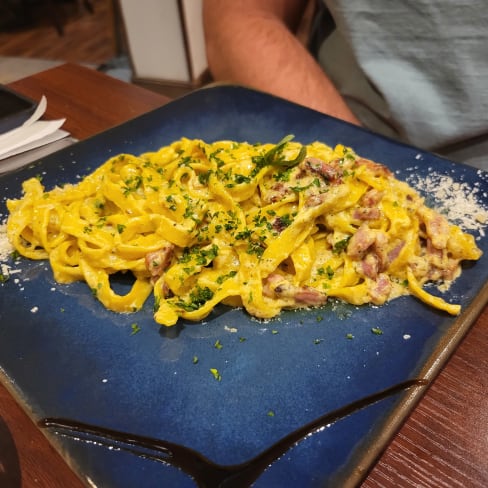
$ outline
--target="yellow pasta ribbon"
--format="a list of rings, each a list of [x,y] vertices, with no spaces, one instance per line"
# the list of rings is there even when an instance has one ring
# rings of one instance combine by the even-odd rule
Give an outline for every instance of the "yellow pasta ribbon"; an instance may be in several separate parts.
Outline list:
[[[481,255],[474,238],[425,205],[423,200],[409,185],[396,179],[386,167],[358,156],[353,150],[340,144],[333,148],[317,141],[305,146],[288,138],[275,145],[228,141],[207,142],[183,138],[157,150],[139,155],[121,154],[111,158],[79,182],[46,190],[36,177],[23,182],[23,197],[8,201],[7,235],[18,253],[30,259],[48,259],[57,282],[85,281],[96,299],[113,312],[129,313],[141,309],[152,292],[154,299],[154,320],[168,327],[180,320],[201,321],[220,303],[243,308],[251,315],[265,320],[276,316],[284,309],[321,306],[330,296],[357,305],[372,303],[378,305],[409,292],[427,304],[454,315],[460,308],[426,292],[422,285],[430,281],[446,286],[459,275],[462,260],[477,260]],[[127,294],[115,293],[112,280],[125,280]]]

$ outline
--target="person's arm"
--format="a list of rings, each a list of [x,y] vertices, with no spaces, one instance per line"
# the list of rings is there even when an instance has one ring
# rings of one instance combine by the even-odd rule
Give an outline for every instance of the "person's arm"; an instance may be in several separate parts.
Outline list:
[[[307,50],[294,35],[295,31],[308,0],[204,0],[203,12],[207,55],[210,70],[215,81],[230,81],[258,89],[357,124],[357,120],[329,79]]]

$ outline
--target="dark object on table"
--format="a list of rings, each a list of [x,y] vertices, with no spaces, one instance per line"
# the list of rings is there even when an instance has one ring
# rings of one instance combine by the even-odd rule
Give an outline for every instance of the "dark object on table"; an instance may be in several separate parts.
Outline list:
[[[2,85],[0,85],[0,134],[17,127],[23,124],[30,116],[34,111],[36,107],[36,102],[24,96],[17,93]]]

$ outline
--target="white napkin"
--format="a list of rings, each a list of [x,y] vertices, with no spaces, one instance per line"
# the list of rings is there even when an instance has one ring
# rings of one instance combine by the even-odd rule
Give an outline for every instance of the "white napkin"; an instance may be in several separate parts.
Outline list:
[[[61,119],[49,121],[45,121],[39,120],[45,112],[47,105],[47,101],[44,95],[31,117],[20,126],[5,133],[0,135],[0,160],[7,158],[12,156],[50,143],[68,136],[69,133],[60,129],[64,123],[66,119]]]

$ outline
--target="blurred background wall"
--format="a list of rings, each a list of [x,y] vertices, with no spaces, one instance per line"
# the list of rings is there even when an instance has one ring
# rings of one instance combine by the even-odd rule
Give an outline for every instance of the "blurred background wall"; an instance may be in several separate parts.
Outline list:
[[[204,45],[201,12],[201,0],[3,0],[0,3],[0,83],[5,83],[64,62],[80,63],[114,76],[172,96],[177,96],[202,85],[208,79]]]

